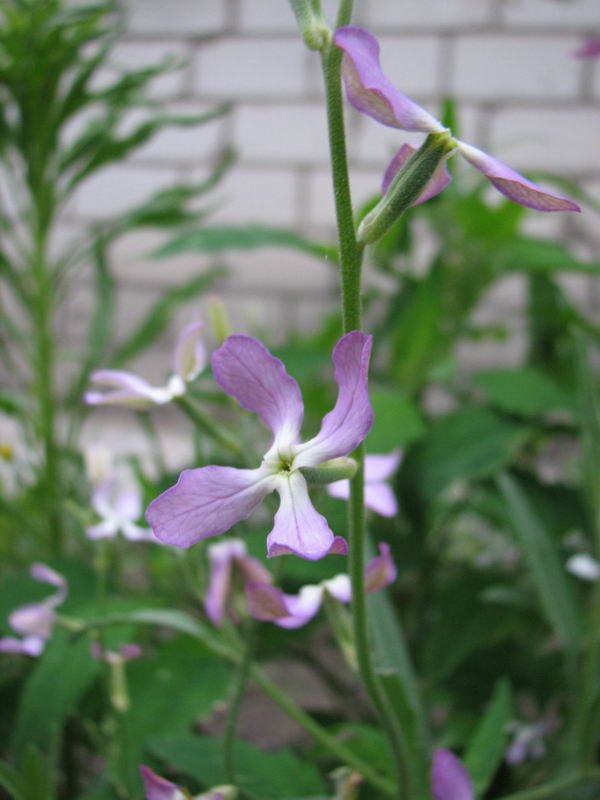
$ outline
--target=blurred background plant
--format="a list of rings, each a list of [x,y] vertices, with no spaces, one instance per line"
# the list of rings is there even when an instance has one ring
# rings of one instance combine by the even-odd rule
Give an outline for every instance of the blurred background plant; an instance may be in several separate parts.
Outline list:
[[[90,508],[107,475],[83,482],[79,432],[86,409],[81,400],[92,370],[104,365],[120,368],[157,341],[178,305],[205,291],[219,272],[204,272],[166,294],[125,340],[114,337],[115,282],[110,268],[110,245],[128,230],[146,225],[168,231],[161,255],[217,253],[269,246],[300,249],[336,268],[336,247],[268,226],[205,226],[205,211],[194,202],[217,183],[232,159],[227,152],[202,184],[173,187],[68,244],[57,242],[56,227],[77,186],[98,170],[125,157],[166,125],[197,125],[227,110],[219,106],[202,117],[164,115],[146,95],[151,83],[173,63],[126,73],[107,83],[100,79],[122,24],[113,4],[77,5],[55,1],[14,0],[5,6],[0,44],[1,140],[6,186],[2,226],[2,347],[14,384],[0,395],[2,411],[19,425],[0,429],[0,547],[8,569],[0,594],[0,626],[9,635],[8,613],[49,593],[25,575],[30,561],[47,560],[67,581],[69,592],[39,659],[2,655],[0,740],[8,760],[0,766],[0,783],[15,800],[133,800],[142,796],[137,764],[144,762],[195,791],[230,781],[226,761],[233,758],[243,798],[323,800],[330,792],[329,773],[343,761],[330,739],[382,776],[394,774],[387,747],[355,678],[343,611],[325,601],[325,613],[294,633],[247,620],[242,587],[233,581],[228,620],[222,629],[213,628],[200,610],[210,577],[203,544],[182,557],[170,548],[118,538],[87,542],[84,530],[98,521]],[[375,334],[371,395],[377,418],[366,444],[370,453],[404,452],[392,485],[401,511],[391,518],[368,514],[372,542],[390,542],[400,576],[387,592],[370,596],[376,661],[388,676],[391,703],[414,737],[416,761],[427,741],[460,752],[472,776],[477,798],[591,799],[600,793],[597,765],[599,729],[598,646],[600,581],[580,581],[564,568],[572,554],[600,555],[599,491],[600,405],[595,359],[599,328],[561,288],[565,276],[597,276],[600,263],[583,259],[565,245],[528,233],[531,212],[490,194],[472,173],[451,161],[454,181],[439,197],[409,211],[367,255],[366,328]],[[194,466],[215,463],[246,465],[259,453],[255,422],[220,397],[207,374],[189,388],[186,411],[195,422]],[[340,314],[334,310],[309,334],[292,334],[275,350],[301,385],[306,407],[306,431],[312,432],[333,401],[329,354],[340,332]],[[55,329],[77,269],[93,269],[95,302],[81,359],[62,351]],[[129,460],[129,476],[114,485],[137,484],[147,503],[176,479],[148,425],[149,461]],[[278,562],[279,579],[291,593],[344,571],[335,557],[313,562],[286,557]],[[509,275],[518,275],[525,294],[521,319],[497,320],[482,315],[486,299]],[[238,721],[241,634],[249,628],[255,662],[267,665],[268,675],[256,668]],[[264,559],[265,518],[258,516],[236,526],[252,557]],[[345,533],[345,503],[322,490],[314,498],[336,533]],[[339,797],[380,798],[379,788],[338,772]],[[506,363],[464,371],[459,357],[466,347],[485,365],[489,348],[505,342]],[[229,325],[225,310],[216,304],[206,340],[220,342]],[[575,186],[545,175],[596,215],[597,204]],[[448,100],[444,120],[458,131],[461,111]],[[219,409],[215,429],[207,428],[206,408]],[[295,703],[274,686],[270,674],[289,690]],[[350,666],[330,646],[337,637]],[[301,725],[291,727],[275,705]]]
[[[10,500],[4,495],[0,507],[0,530],[14,555],[30,560],[33,546],[39,553],[59,553],[72,525],[64,505],[80,483],[81,464],[76,448],[79,428],[85,408],[80,400],[92,368],[109,357],[113,364],[122,364],[148,347],[165,329],[176,306],[207,290],[216,273],[206,273],[171,289],[125,339],[118,340],[115,329],[115,281],[110,267],[109,246],[128,231],[144,227],[166,229],[201,219],[203,213],[195,201],[217,184],[231,162],[231,153],[224,153],[204,182],[168,187],[116,218],[89,228],[74,238],[62,235],[61,219],[81,186],[99,171],[130,156],[159,132],[171,126],[198,126],[228,112],[224,104],[199,115],[164,113],[149,92],[156,79],[180,66],[172,59],[138,70],[116,70],[110,56],[124,24],[115,2],[71,4],[59,1],[9,0],[0,11],[0,151],[2,155],[2,186],[0,267],[2,278],[0,344],[12,386],[0,394],[0,408],[16,422],[15,437],[27,462]],[[57,330],[73,293],[78,271],[92,269],[95,287],[94,304],[89,313],[84,343],[76,354],[62,350]],[[10,532],[16,521],[30,534],[15,541]],[[3,461],[13,459],[13,448],[3,438]]]

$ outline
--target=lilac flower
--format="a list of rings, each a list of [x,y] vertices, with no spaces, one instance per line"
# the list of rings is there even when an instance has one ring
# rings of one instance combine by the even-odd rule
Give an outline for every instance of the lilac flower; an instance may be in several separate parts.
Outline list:
[[[56,618],[55,609],[64,602],[68,592],[67,584],[64,577],[43,563],[34,563],[29,570],[33,579],[55,586],[57,591],[40,602],[26,604],[15,609],[9,616],[9,623],[11,627],[21,638],[11,637],[0,638],[0,652],[15,653],[20,653],[32,656],[40,655],[50,637]]]
[[[379,59],[380,46],[374,36],[366,30],[355,26],[346,26],[337,30],[334,36],[334,43],[344,51],[342,73],[349,102],[359,111],[370,116],[382,124],[399,129],[427,133],[449,133],[436,118],[401,92],[391,83],[382,70]],[[454,143],[457,151],[471,164],[489,179],[496,189],[516,203],[541,211],[580,211],[579,206],[572,201],[554,194],[541,188],[498,160],[475,147],[455,139]],[[439,172],[425,191],[429,197],[443,189],[448,180]],[[396,168],[388,167],[387,186],[399,167],[396,163]],[[404,162],[398,153],[393,160]],[[404,151],[404,161],[411,154]],[[422,195],[418,202],[424,201]]]
[[[114,470],[110,451],[102,446],[93,446],[86,451],[86,473],[93,486],[91,500],[92,508],[100,518],[99,522],[86,528],[86,534],[90,539],[113,538],[120,532],[129,541],[155,541],[149,528],[139,526],[136,522],[142,514],[142,497],[137,487],[123,490],[119,488],[121,482]]]
[[[176,484],[153,501],[147,509],[146,517],[160,541],[181,547],[187,547],[202,539],[222,533],[249,516],[267,494],[277,490],[281,503],[275,517],[274,526],[267,539],[267,549],[269,557],[291,552],[309,559],[318,559],[329,553],[347,553],[347,543],[343,538],[334,536],[324,517],[317,512],[310,501],[307,482],[301,469],[315,467],[348,454],[363,440],[372,426],[373,412],[368,396],[367,377],[372,338],[356,330],[342,337],[334,348],[333,360],[338,393],[335,407],[324,417],[319,434],[303,444],[299,440],[304,410],[299,385],[287,372],[282,362],[273,356],[261,342],[251,337],[238,335],[230,336],[212,356],[214,378],[223,390],[237,398],[243,408],[256,412],[273,433],[273,441],[258,469],[241,469],[218,466],[210,466],[184,471]]]
[[[304,586],[297,595],[289,595],[269,582],[255,582],[247,584],[246,593],[250,614],[257,619],[264,621],[271,621],[283,628],[297,628],[306,624],[316,615],[320,608],[326,593],[343,603],[351,602],[352,595],[350,577],[346,574],[340,574],[319,584]],[[390,546],[382,542],[379,546],[380,555],[371,559],[367,565],[365,573],[365,582],[367,593],[380,590],[395,580],[397,574],[395,566],[390,554]]]
[[[364,504],[382,516],[389,517],[395,516],[398,511],[397,501],[391,488],[385,481],[392,476],[399,466],[402,456],[401,450],[396,450],[388,454],[366,455],[364,469],[365,482],[364,497]],[[326,490],[331,496],[342,499],[350,499],[350,483],[347,479],[326,485]]]
[[[594,36],[596,37],[591,37],[585,40],[573,54],[577,58],[585,59],[588,58],[600,58],[600,36]]]
[[[232,570],[234,566],[241,572],[244,583],[255,582],[271,582],[271,575],[259,560],[248,555],[244,542],[239,539],[228,539],[228,540],[209,546],[207,552],[209,561],[210,577],[204,605],[207,616],[217,627],[222,624],[225,615],[228,598],[231,592]]]
[[[140,770],[144,786],[146,800],[233,800],[237,796],[237,792],[233,786],[226,786],[216,787],[208,792],[197,795],[194,799],[186,790],[158,775],[148,767],[144,765],[140,765]]]
[[[460,760],[451,752],[445,749],[436,749],[433,755],[431,779],[431,790],[434,800],[475,800],[475,794],[469,774]]]
[[[197,321],[189,324],[179,334],[173,354],[173,373],[164,386],[154,386],[141,377],[127,371],[106,369],[95,371],[91,376],[91,382],[97,385],[96,390],[88,391],[85,396],[86,402],[91,405],[101,405],[122,406],[140,410],[148,409],[155,405],[163,405],[186,393],[186,385],[197,377],[206,365],[206,353],[201,337],[202,323]]]
[[[136,490],[118,491],[116,482],[112,480],[95,488],[92,495],[92,506],[94,510],[101,518],[100,522],[86,528],[86,534],[90,539],[113,538],[120,532],[127,539],[131,541],[155,541],[149,528],[139,526],[135,521],[142,515],[142,500],[140,492]]]

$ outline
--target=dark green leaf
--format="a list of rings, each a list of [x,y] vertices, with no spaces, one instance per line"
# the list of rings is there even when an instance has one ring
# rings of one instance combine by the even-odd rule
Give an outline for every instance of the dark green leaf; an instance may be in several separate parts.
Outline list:
[[[482,797],[492,780],[496,771],[502,762],[508,741],[507,725],[513,717],[513,707],[512,694],[509,683],[503,679],[496,684],[492,698],[470,741],[464,758],[464,762],[474,783],[475,792],[477,797]]]
[[[555,781],[533,789],[529,789],[502,797],[500,800],[596,800],[600,795],[600,772],[595,771],[587,776],[574,776],[561,780]]]
[[[574,406],[574,398],[542,372],[532,367],[519,367],[488,370],[476,373],[471,378],[474,384],[483,390],[492,404],[510,412],[526,415],[534,415],[559,410],[572,410]]]
[[[517,479],[507,474],[503,474],[497,478],[498,487],[505,501],[507,517],[529,567],[534,582],[537,588],[542,606],[550,623],[564,644],[573,649],[577,648],[581,633],[582,614],[577,605],[570,581],[556,545]]]
[[[81,697],[100,673],[101,665],[91,657],[87,638],[72,644],[65,631],[55,630],[53,637],[28,677],[24,687],[17,717],[13,741],[14,748],[17,755],[23,754],[28,747],[37,747],[43,752],[48,752],[60,736],[64,723],[76,710]]]
[[[600,271],[600,262],[584,262],[574,256],[566,246],[554,241],[522,236],[514,239],[497,251],[496,256],[498,267],[503,270],[524,270],[548,272],[577,272],[598,275]]]
[[[246,742],[239,740],[234,745],[234,758],[240,787],[251,796],[261,800],[279,800],[283,798],[293,798],[303,795],[309,796],[323,793],[325,789],[322,779],[315,767],[286,748],[266,753]],[[152,741],[152,749],[154,754],[207,787],[224,783],[222,743],[220,739],[203,736],[174,738],[158,737]]]
[[[367,441],[368,452],[377,453],[389,452],[396,447],[402,447],[407,445],[422,436],[426,430],[424,422],[419,410],[413,401],[397,389],[376,386],[370,386],[370,396],[375,416],[375,421]]]
[[[12,766],[4,762],[0,762],[0,786],[12,795],[13,800],[22,800],[23,796],[22,791],[22,780],[17,770]]]

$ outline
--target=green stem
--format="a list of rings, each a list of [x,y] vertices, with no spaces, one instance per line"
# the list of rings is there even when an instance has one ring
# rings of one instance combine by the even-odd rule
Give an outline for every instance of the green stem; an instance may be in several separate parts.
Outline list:
[[[341,77],[341,50],[331,45],[321,53],[326,95],[329,143],[340,255],[343,326],[344,333],[361,328],[361,272],[363,249],[356,239],[349,179],[343,111]],[[359,464],[357,474],[351,482],[351,494],[349,506],[350,572],[352,587],[352,615],[357,661],[361,678],[390,742],[398,775],[398,797],[406,797],[409,783],[407,768],[409,761],[404,737],[374,668],[369,638],[365,582],[364,578],[365,562],[364,483],[363,459],[364,451],[362,444],[353,454]],[[351,18],[352,0],[342,0],[336,25],[347,24]]]
[[[55,358],[53,332],[52,328],[54,304],[52,276],[47,265],[47,241],[46,228],[38,220],[34,234],[34,249],[32,267],[32,275],[35,288],[33,295],[33,318],[35,353],[34,377],[38,411],[38,425],[44,453],[44,475],[42,481],[44,497],[44,511],[53,548],[56,552],[60,552],[62,535],[61,514],[61,483],[59,473],[59,457],[56,439],[56,414],[54,390],[54,364]]]
[[[385,797],[397,798],[394,784],[386,778],[380,775],[330,734],[294,703],[288,695],[262,671],[258,665],[252,665],[250,669],[250,675],[257,684],[283,711],[303,728],[318,742],[331,753],[343,762],[357,771],[374,787],[381,791]]]
[[[225,782],[232,785],[237,785],[234,755],[234,748],[237,725],[251,665],[255,642],[256,626],[249,622],[242,658],[237,666],[237,670],[234,678],[232,694],[225,725],[223,743],[223,755]]]
[[[239,456],[243,454],[242,449],[236,440],[218,426],[208,414],[185,395],[180,397],[176,398],[176,402],[198,429],[222,446]]]

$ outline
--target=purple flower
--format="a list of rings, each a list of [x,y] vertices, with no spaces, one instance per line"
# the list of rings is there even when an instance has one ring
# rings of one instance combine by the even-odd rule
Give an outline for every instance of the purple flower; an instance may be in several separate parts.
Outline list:
[[[258,559],[247,555],[245,543],[239,539],[230,539],[207,547],[209,563],[210,577],[204,603],[205,612],[210,620],[219,627],[222,623],[226,612],[227,601],[231,592],[232,570],[234,566],[239,570],[245,583],[256,582],[263,582],[270,583],[271,575]]]
[[[197,795],[194,799],[186,790],[158,775],[148,767],[144,765],[139,766],[145,790],[145,800],[233,800],[237,796],[237,792],[234,787],[230,786],[215,787],[208,792]]]
[[[588,58],[600,58],[600,39],[599,35],[594,37],[591,37],[585,40],[573,54],[577,58],[585,59]]]
[[[230,336],[212,356],[212,366],[215,379],[222,389],[236,398],[244,408],[255,412],[273,433],[273,440],[258,469],[250,469],[210,466],[184,471],[176,484],[153,501],[147,509],[146,517],[160,541],[181,547],[187,547],[202,539],[223,533],[250,515],[268,493],[278,491],[280,502],[273,528],[266,541],[269,557],[291,552],[309,559],[318,559],[329,553],[347,553],[347,543],[343,538],[334,536],[325,518],[316,511],[309,498],[307,482],[302,472],[303,468],[317,467],[351,452],[365,437],[372,426],[373,414],[367,391],[368,368],[372,338],[356,330],[342,337],[334,348],[332,360],[339,393],[335,406],[323,419],[319,434],[303,444],[299,440],[304,411],[299,385],[287,372],[282,362],[273,356],[261,342],[251,337],[239,335]]]
[[[101,518],[100,522],[86,528],[86,534],[90,539],[113,538],[120,532],[127,539],[131,541],[155,541],[150,529],[137,525],[136,520],[142,515],[142,498],[138,490],[132,490],[119,492],[115,481],[111,479],[102,485],[95,488],[92,495],[92,506],[94,510]]]
[[[428,133],[448,133],[442,123],[400,91],[391,83],[382,70],[379,59],[380,46],[374,36],[366,30],[355,26],[345,26],[337,30],[334,36],[334,43],[344,51],[342,66],[342,74],[349,102],[359,111],[388,126],[404,130]],[[496,189],[515,202],[533,209],[543,211],[580,211],[579,206],[570,200],[554,194],[541,188],[498,160],[475,147],[455,139],[454,143],[457,151],[471,164],[489,179]],[[450,177],[438,172],[417,202],[422,202],[443,189]],[[385,189],[411,153],[404,148],[394,158],[386,171]]]
[[[469,774],[460,760],[451,752],[445,749],[436,749],[433,755],[431,779],[431,791],[435,800],[475,800],[475,794]]]
[[[246,585],[246,593],[250,614],[257,619],[264,621],[271,621],[283,628],[298,628],[308,623],[318,612],[326,592],[340,602],[347,603],[351,601],[352,595],[350,579],[347,574],[340,574],[317,585],[305,585],[297,595],[289,595],[269,582],[253,582]],[[397,574],[395,566],[390,554],[389,544],[381,543],[379,547],[380,555],[370,559],[365,571],[365,582],[367,593],[380,590],[395,580]]]
[[[127,643],[120,645],[119,650],[117,651],[106,649],[99,641],[93,641],[90,646],[91,655],[98,661],[102,661],[110,665],[116,665],[125,663],[125,662],[139,658],[142,654],[142,650],[140,646],[134,643]]]
[[[386,517],[394,517],[398,511],[397,501],[391,488],[385,481],[392,476],[399,466],[402,456],[401,450],[395,450],[389,454],[367,455],[365,459],[364,472],[365,479],[364,500],[365,506],[370,508],[379,514]],[[350,481],[342,480],[327,485],[326,490],[331,496],[342,499],[350,499]]]
[[[92,383],[96,384],[96,390],[88,391],[85,396],[85,401],[91,405],[101,405],[122,406],[140,410],[148,409],[155,405],[163,405],[186,393],[186,384],[194,380],[204,368],[206,363],[206,353],[201,337],[202,323],[198,321],[189,324],[179,334],[173,354],[173,373],[164,386],[153,386],[144,379],[128,371],[106,369],[95,371],[91,376]]]
[[[22,638],[10,637],[0,638],[0,652],[15,653],[20,653],[32,656],[40,655],[50,637],[56,618],[55,609],[64,602],[68,592],[67,584],[64,577],[43,563],[34,563],[29,570],[33,579],[55,586],[57,591],[40,602],[27,604],[16,608],[8,617],[11,628]]]

